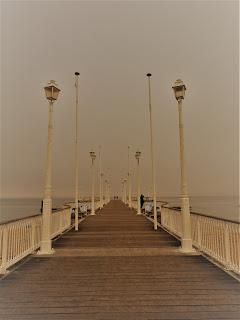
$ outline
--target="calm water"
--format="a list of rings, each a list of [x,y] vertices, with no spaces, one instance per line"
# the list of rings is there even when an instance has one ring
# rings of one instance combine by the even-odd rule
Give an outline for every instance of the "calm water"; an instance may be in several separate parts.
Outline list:
[[[237,222],[240,222],[240,208],[238,202],[238,197],[209,197],[203,196],[205,197],[191,197],[190,200],[191,211],[194,212],[204,214],[211,216],[225,219]],[[180,202],[179,198],[174,197],[165,198],[160,200],[165,200],[169,202],[173,206],[180,206]]]
[[[195,212],[226,219],[234,221],[239,222],[240,213],[238,203],[238,199],[231,197],[192,197],[190,200],[191,207],[193,212]],[[41,199],[0,199],[0,223],[8,221],[14,220],[33,215],[40,214],[41,203]],[[180,202],[178,198],[174,197],[161,198],[161,200],[168,201],[171,205],[175,206],[179,206]],[[61,207],[65,203],[69,201],[69,199],[54,199],[53,202],[53,207]]]
[[[14,220],[34,215],[41,214],[40,210],[41,208],[41,199],[0,199],[0,223]],[[53,207],[60,207],[65,203],[69,201],[68,199],[54,199],[53,202]]]

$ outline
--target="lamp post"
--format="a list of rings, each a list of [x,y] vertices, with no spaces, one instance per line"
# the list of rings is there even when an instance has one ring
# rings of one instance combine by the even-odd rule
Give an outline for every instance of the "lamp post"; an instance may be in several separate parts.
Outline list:
[[[127,204],[127,193],[126,195],[127,191],[127,184],[126,186],[127,182],[127,179],[124,179],[123,182],[123,200],[124,204]]]
[[[194,251],[192,246],[191,227],[190,215],[189,202],[189,198],[188,194],[186,174],[185,165],[184,142],[183,116],[182,107],[182,100],[184,99],[186,87],[182,81],[178,78],[172,87],[174,91],[175,97],[178,103],[179,121],[179,128],[180,150],[180,154],[181,176],[181,201],[182,223],[182,228],[181,251],[186,253]]]
[[[140,159],[141,153],[140,151],[136,151],[135,157],[137,161],[137,214],[141,214],[140,197]]]
[[[96,158],[96,156],[95,152],[91,151],[90,154],[90,155],[92,162],[92,188],[91,205],[91,215],[95,215],[95,204],[94,197],[95,199],[94,190],[95,179],[94,170],[94,162]]]
[[[108,202],[110,202],[111,198],[111,193],[110,182],[108,182]]]
[[[104,190],[104,175],[105,174],[101,173],[101,183],[102,197],[102,207],[103,207],[105,203]]]
[[[79,80],[79,72],[75,72],[75,83],[76,95],[75,114],[75,231],[79,230],[78,229],[78,211],[79,205],[78,201],[79,197],[79,155],[78,136],[78,111],[79,93],[78,89],[79,85],[78,86]]]
[[[109,203],[108,202],[108,180],[105,180],[105,204]]]
[[[123,179],[121,183],[122,185],[122,202],[124,202],[124,181]]]
[[[51,254],[55,251],[52,249],[51,232],[51,225],[52,203],[52,151],[53,129],[53,103],[57,100],[60,90],[54,80],[51,80],[46,87],[44,87],[45,92],[47,100],[49,100],[49,109],[48,132],[47,157],[46,175],[45,179],[44,196],[43,203],[42,226],[42,235],[39,254]]]
[[[101,161],[101,146],[99,146],[99,195],[100,205],[100,209],[104,208],[103,207],[103,199],[102,184],[102,169],[101,164],[102,166]]]
[[[132,196],[131,192],[132,194],[131,178],[130,160],[130,146],[128,146],[128,204],[129,208],[132,208]]]
[[[151,73],[148,73],[147,75],[148,79],[148,83],[149,99],[149,106],[150,124],[150,134],[151,152],[151,158],[152,176],[152,181],[153,197],[154,223],[154,229],[157,230],[157,211],[156,196],[156,192],[155,173],[155,166],[154,153],[154,149],[153,144],[154,146],[153,137],[153,131],[152,114],[151,95],[151,85],[150,81]]]

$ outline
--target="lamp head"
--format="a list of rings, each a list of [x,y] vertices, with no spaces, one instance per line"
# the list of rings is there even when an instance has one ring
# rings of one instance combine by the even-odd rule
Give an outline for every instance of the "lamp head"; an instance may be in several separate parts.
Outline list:
[[[174,84],[172,88],[173,88],[176,100],[183,100],[185,96],[186,87],[182,80],[181,79],[177,79]]]
[[[138,149],[138,151],[136,151],[135,156],[136,159],[139,160],[141,155],[141,153]]]
[[[96,159],[96,155],[94,151],[90,151],[90,156],[92,160],[95,160]]]
[[[60,90],[61,91],[58,87],[55,81],[54,80],[50,80],[48,84],[44,87],[46,98],[51,101],[52,101],[52,102],[57,100]]]

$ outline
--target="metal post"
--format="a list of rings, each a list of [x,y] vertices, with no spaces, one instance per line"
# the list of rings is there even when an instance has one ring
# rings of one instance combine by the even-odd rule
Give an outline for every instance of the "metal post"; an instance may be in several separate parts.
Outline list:
[[[187,187],[187,183],[185,165],[184,141],[183,121],[182,106],[182,99],[178,100],[179,122],[179,131],[180,149],[180,153],[181,175],[181,206],[183,222],[182,224],[183,230],[182,234],[181,249],[182,252],[192,252],[193,250],[192,246],[191,227],[190,212],[189,203],[189,199]]]
[[[132,193],[131,195],[132,191],[131,180],[131,175],[130,160],[130,146],[128,146],[128,204],[129,208],[132,208]]]
[[[105,204],[109,203],[108,202],[108,182],[109,181],[105,180]]]
[[[95,215],[95,203],[94,186],[95,179],[94,170],[94,158],[92,158],[92,190],[91,205],[91,215]]]
[[[79,85],[78,86],[79,80],[79,73],[77,72],[75,72],[75,78],[76,98],[75,117],[75,229],[77,232],[78,228],[78,216],[79,206],[78,202],[79,198],[79,155],[78,136],[78,111],[79,93],[78,89]]]
[[[99,195],[100,205],[100,209],[102,209],[103,205],[103,201],[102,186],[102,174],[101,170],[102,172],[101,163],[101,146],[99,146]]]
[[[137,214],[141,214],[140,198],[140,160],[141,159],[137,158]]]
[[[101,179],[100,183],[101,183],[102,197],[102,208],[105,204],[104,189],[104,177],[103,179],[104,175],[105,174],[101,173]]]
[[[153,197],[153,201],[154,219],[154,229],[157,230],[157,214],[156,193],[155,172],[155,164],[154,153],[154,149],[153,144],[154,146],[153,135],[153,130],[152,115],[151,96],[151,87],[150,80],[151,74],[149,73],[147,74],[148,80],[149,102],[149,106],[150,124],[150,133],[151,151],[151,159],[152,175],[152,179]]]
[[[49,101],[49,112],[48,131],[48,135],[47,158],[47,163],[45,183],[44,193],[43,206],[43,212],[42,216],[43,220],[42,231],[42,236],[39,254],[51,254],[55,251],[52,249],[51,232],[51,225],[52,203],[52,150],[53,128],[53,101]]]

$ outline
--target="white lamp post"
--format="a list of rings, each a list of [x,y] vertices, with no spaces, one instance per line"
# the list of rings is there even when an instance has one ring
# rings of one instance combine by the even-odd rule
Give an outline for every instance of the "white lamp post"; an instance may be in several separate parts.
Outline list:
[[[123,201],[126,205],[127,203],[127,179],[124,179],[123,182]]]
[[[105,204],[105,200],[104,191],[104,175],[105,174],[101,173],[101,183],[102,197],[102,208]]]
[[[108,182],[108,202],[110,202],[111,198],[111,193],[110,182]]]
[[[100,209],[103,208],[103,199],[102,184],[102,169],[101,164],[102,166],[101,161],[101,146],[99,146],[99,197],[100,205]]]
[[[152,181],[153,197],[154,223],[154,229],[157,230],[157,212],[156,193],[155,172],[155,164],[154,153],[154,149],[153,144],[154,146],[153,137],[153,132],[152,115],[151,96],[151,85],[150,81],[151,73],[149,73],[147,74],[148,80],[149,98],[149,105],[150,123],[150,132],[151,150],[151,157],[152,175]]]
[[[137,161],[137,214],[141,214],[140,197],[140,159],[141,153],[140,151],[136,151],[135,157]]]
[[[45,180],[44,197],[43,201],[42,228],[42,235],[39,254],[51,254],[55,251],[52,249],[51,232],[51,225],[52,203],[52,151],[53,129],[53,103],[57,100],[60,90],[56,84],[54,80],[51,80],[45,88],[44,86],[46,97],[49,101],[49,110],[48,133],[47,157],[46,177]]]
[[[105,180],[105,204],[109,203],[108,202],[108,180]]]
[[[122,182],[122,202],[124,202],[124,179]]]
[[[182,221],[182,225],[183,231],[182,229],[181,250],[183,252],[190,252],[194,251],[192,247],[191,226],[188,191],[187,187],[187,183],[185,165],[184,142],[183,118],[182,107],[182,100],[184,99],[186,87],[182,81],[179,78],[174,84],[173,88],[176,99],[178,103],[179,119],[179,127],[180,149],[180,154],[181,176],[181,203]]]
[[[91,215],[95,215],[95,201],[94,197],[95,199],[94,190],[95,181],[94,168],[94,162],[96,158],[96,156],[95,152],[91,151],[90,154],[90,155],[92,162],[92,188],[91,205]]]
[[[76,98],[75,117],[75,229],[77,232],[78,228],[78,210],[79,206],[78,202],[79,196],[79,155],[78,136],[78,109],[79,94],[78,90],[79,84],[78,86],[79,76],[79,72],[75,72],[75,78]]]
[[[129,208],[132,208],[132,192],[131,179],[131,175],[130,160],[130,146],[128,146],[128,204]]]

